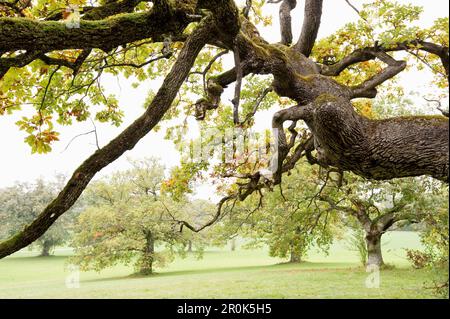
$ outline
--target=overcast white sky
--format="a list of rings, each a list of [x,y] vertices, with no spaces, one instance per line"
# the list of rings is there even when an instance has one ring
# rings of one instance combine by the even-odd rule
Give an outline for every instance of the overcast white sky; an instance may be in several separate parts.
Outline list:
[[[21,132],[14,123],[23,115],[18,112],[12,115],[0,117],[0,187],[8,186],[17,181],[31,181],[40,176],[49,177],[56,173],[64,173],[69,175],[88,157],[95,151],[94,137],[90,135],[76,139],[66,151],[62,152],[70,140],[76,135],[93,130],[90,122],[75,124],[71,127],[56,127],[61,132],[60,141],[54,145],[52,153],[43,155],[32,155],[29,147],[24,142],[25,133]],[[149,83],[136,89],[131,88],[131,82],[123,78],[118,86],[116,79],[108,80],[107,86],[118,95],[121,107],[126,113],[123,125],[118,128],[105,124],[97,124],[99,134],[100,146],[104,145],[118,134],[137,117],[143,112],[142,106],[146,97],[148,88],[153,86],[155,92],[157,83]],[[139,158],[147,156],[159,156],[168,167],[178,164],[179,156],[169,141],[163,139],[164,132],[156,133],[152,132],[140,141],[136,148],[128,152],[101,172],[98,176],[107,174],[114,170],[128,168],[126,157]],[[319,37],[323,37],[331,33],[348,22],[358,19],[356,13],[342,0],[325,0],[323,18]],[[450,4],[445,0],[401,0],[417,5],[421,5],[425,8],[422,18],[423,25],[428,26],[438,17],[447,16]],[[274,14],[274,26],[260,30],[262,35],[270,42],[279,42],[278,21],[278,5],[266,4],[265,12]],[[423,72],[409,77],[405,83],[407,91],[412,90],[416,91],[427,90],[423,83],[423,79],[430,76]],[[295,37],[299,34],[302,21],[303,1],[300,0],[298,5],[293,14]],[[260,124],[270,128],[271,117],[270,113],[259,117]],[[199,190],[199,196],[208,198],[211,194],[207,186]],[[359,7],[367,1],[353,0],[353,4]],[[236,2],[241,3],[246,1],[241,0]]]

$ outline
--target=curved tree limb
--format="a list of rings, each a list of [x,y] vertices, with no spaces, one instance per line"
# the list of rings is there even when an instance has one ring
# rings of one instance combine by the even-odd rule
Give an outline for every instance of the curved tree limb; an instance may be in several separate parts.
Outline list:
[[[387,52],[402,51],[408,51],[413,48],[419,50],[425,51],[432,54],[439,56],[441,60],[447,76],[449,75],[449,48],[425,41],[419,40],[412,41],[394,44],[386,47],[382,45],[378,45],[374,47],[368,47],[356,50],[340,61],[331,65],[321,65],[321,74],[328,76],[337,76],[348,67],[354,64],[375,59],[377,57],[372,52],[379,51]]]
[[[298,41],[294,47],[297,51],[308,57],[310,56],[311,52],[316,40],[320,26],[322,13],[323,0],[305,0],[304,20],[300,37]]]
[[[200,121],[204,119],[208,110],[212,110],[217,109],[220,103],[222,93],[223,93],[225,88],[230,84],[235,82],[238,76],[236,71],[236,67],[235,67],[217,76],[208,79],[206,85],[206,97],[199,100],[195,103],[195,118]],[[250,73],[250,68],[246,63],[241,65],[242,78],[243,78]]]
[[[199,26],[188,39],[171,71],[166,78],[154,99],[148,107],[145,113],[106,146],[98,150],[81,165],[75,172],[64,188],[53,202],[49,204],[37,218],[37,219],[27,226],[18,234],[0,243],[0,258],[7,256],[25,247],[37,239],[63,214],[73,205],[96,173],[118,158],[127,151],[132,149],[142,137],[146,135],[161,119],[170,107],[179,89],[186,78],[198,54],[207,42],[209,36],[210,20]]]
[[[351,98],[362,97],[375,97],[377,93],[376,87],[383,83],[392,78],[401,72],[406,68],[406,62],[396,60],[385,52],[381,51],[374,51],[370,53],[388,65],[388,66],[379,73],[368,79],[364,82],[356,87],[352,87],[353,94],[352,94]]]

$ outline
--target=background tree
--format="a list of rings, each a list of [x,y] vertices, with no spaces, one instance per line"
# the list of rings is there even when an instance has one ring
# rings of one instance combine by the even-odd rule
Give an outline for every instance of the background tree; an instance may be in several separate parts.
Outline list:
[[[188,218],[194,209],[208,209],[207,205],[201,202],[189,203],[188,201],[176,202],[171,197],[163,195],[160,190],[164,177],[164,167],[154,159],[146,159],[132,162],[133,168],[125,172],[114,173],[110,178],[96,182],[89,188],[88,193],[90,200],[90,207],[80,215],[73,242],[76,256],[72,259],[85,270],[89,269],[100,270],[118,263],[134,264],[136,271],[143,275],[152,274],[156,265],[162,266],[173,260],[175,255],[186,256],[186,246],[193,241],[197,243],[196,248],[201,252],[202,246],[186,232],[181,232],[176,218]]]
[[[0,243],[0,257],[4,257],[32,243],[72,206],[96,173],[118,158],[164,120],[192,116],[205,122],[203,128],[219,126],[220,122],[236,128],[252,126],[267,91],[272,90],[280,99],[279,108],[273,117],[273,126],[278,143],[270,175],[259,165],[237,175],[238,165],[230,168],[240,186],[218,203],[218,212],[206,226],[218,221],[225,201],[242,200],[262,188],[278,185],[284,175],[303,157],[322,166],[355,173],[366,178],[384,180],[400,177],[427,175],[448,182],[448,118],[441,116],[414,116],[375,120],[358,111],[359,98],[374,99],[382,86],[395,87],[392,79],[411,65],[424,65],[433,72],[435,89],[445,91],[448,86],[449,61],[448,42],[448,17],[439,18],[430,28],[415,26],[422,8],[385,0],[376,0],[359,9],[359,21],[348,24],[326,39],[317,39],[322,17],[323,0],[305,0],[303,25],[298,39],[293,38],[291,13],[298,1],[286,0],[272,3],[280,3],[281,43],[268,43],[257,29],[257,25],[271,22],[260,14],[264,1],[247,1],[239,8],[233,0],[139,1],[133,0],[98,2],[88,5],[86,0],[73,1],[83,8],[81,19],[75,28],[63,22],[66,1],[2,2],[0,22],[0,114],[15,112],[24,105],[31,105],[34,115],[24,117],[17,125],[27,134],[26,141],[34,152],[48,152],[58,137],[54,122],[70,125],[73,120],[84,121],[94,112],[96,119],[119,125],[123,114],[115,96],[104,94],[100,79],[103,74],[134,76],[140,81],[166,76],[158,92],[151,92],[144,114],[114,139],[83,162],[53,202],[22,232]],[[251,108],[245,97],[241,104],[242,85],[252,75],[270,76],[270,87],[263,90]],[[224,55],[227,50],[235,61],[235,67],[223,72],[214,62]],[[233,103],[221,102],[224,91],[231,83],[236,83]],[[306,134],[298,134],[297,124],[305,123],[310,131]],[[292,122],[289,142],[283,125]],[[202,230],[186,222],[184,226],[196,231]],[[399,51],[408,53],[406,60],[400,60]]]
[[[442,209],[443,202],[446,198],[445,193],[437,191],[443,187],[441,183],[433,180],[416,178],[400,179],[384,182],[365,181],[356,176],[352,175],[346,179],[345,184],[340,188],[326,188],[324,192],[318,195],[318,199],[328,204],[330,208],[345,214],[343,219],[353,218],[364,232],[367,256],[367,266],[375,265],[379,267],[384,265],[381,247],[382,236],[395,225],[397,226],[422,222],[428,214],[432,214]]]
[[[54,198],[64,184],[64,176],[56,176],[53,181],[48,181],[41,178],[32,183],[17,183],[10,187],[0,189],[0,238],[6,238],[16,233],[36,218],[39,214]],[[82,206],[79,202],[71,211],[52,226],[45,234],[35,241],[31,248],[35,247],[40,249],[40,256],[49,256],[55,247],[65,244],[70,237],[73,227],[73,223]]]
[[[448,298],[449,290],[449,226],[448,187],[433,188],[432,192],[427,194],[431,197],[432,205],[427,211],[421,225],[421,241],[426,250],[407,250],[407,255],[415,268],[420,268],[427,267],[433,274],[433,286],[430,288],[434,288],[438,294]]]
[[[312,200],[318,189],[319,169],[311,169],[307,163],[303,162],[298,164],[289,176],[284,177],[282,184],[270,192],[265,192],[259,196],[255,194],[243,203],[239,204],[234,210],[215,227],[219,237],[225,240],[239,236],[247,241],[246,246],[257,246],[264,243],[269,249],[270,256],[288,258],[291,263],[301,263],[311,248],[320,249],[326,252],[332,242],[339,223],[337,216],[320,203],[314,203]]]

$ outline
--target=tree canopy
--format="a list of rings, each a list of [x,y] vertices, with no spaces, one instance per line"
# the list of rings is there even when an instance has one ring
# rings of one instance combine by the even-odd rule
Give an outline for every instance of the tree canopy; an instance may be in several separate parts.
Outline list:
[[[425,175],[448,182],[448,112],[443,109],[443,115],[423,115],[376,118],[371,113],[371,101],[379,94],[401,94],[401,89],[396,76],[414,66],[424,67],[432,71],[438,100],[447,95],[449,67],[448,17],[440,17],[428,28],[417,26],[422,8],[387,0],[375,0],[359,9],[347,1],[359,15],[359,22],[349,23],[325,39],[317,39],[322,18],[323,0],[240,1],[238,5],[232,0],[155,0],[147,1],[131,0],[71,1],[69,8],[63,0],[42,1],[0,0],[0,114],[7,114],[29,106],[35,114],[16,123],[27,134],[26,141],[35,153],[49,152],[58,135],[53,123],[69,125],[74,121],[85,121],[94,113],[96,120],[120,125],[123,114],[115,96],[105,96],[100,80],[103,73],[136,78],[139,83],[164,76],[158,92],[150,92],[144,113],[107,145],[99,149],[81,164],[55,199],[24,229],[0,244],[0,259],[34,242],[74,204],[96,173],[114,161],[167,119],[195,116],[202,124],[202,129],[214,127],[221,132],[229,128],[238,130],[251,129],[257,113],[276,104],[277,110],[273,116],[273,137],[267,137],[265,146],[274,145],[270,158],[250,163],[246,146],[240,151],[236,136],[222,146],[233,149],[232,160],[216,164],[217,147],[213,148],[198,164],[185,159],[176,173],[184,178],[175,190],[189,190],[189,181],[201,175],[213,173],[217,178],[231,180],[224,183],[224,198],[218,202],[217,212],[212,220],[200,226],[180,220],[179,225],[198,232],[221,218],[223,207],[280,184],[283,177],[304,157],[309,163],[340,173],[350,171],[364,178],[379,180]],[[280,23],[281,43],[268,43],[257,27],[270,22],[270,17],[263,16],[261,7],[280,3]],[[304,5],[304,14],[299,39],[293,39],[293,28],[301,28],[290,16],[300,3]],[[224,72],[221,60],[229,52],[236,66]],[[221,99],[225,89],[234,83],[235,89],[231,103]]]
[[[64,181],[64,176],[56,176],[55,181],[46,181],[41,178],[32,183],[16,183],[12,186],[0,189],[0,238],[5,239],[18,232],[26,225],[34,220],[45,207],[51,202],[63,185]],[[72,224],[82,207],[78,204],[59,220],[53,224],[51,228],[33,244],[41,250],[41,256],[48,256],[54,248],[67,242],[70,236],[72,229]]]
[[[117,172],[107,179],[93,183],[88,189],[87,194],[89,206],[79,217],[73,240],[76,255],[71,259],[85,270],[89,269],[100,270],[118,263],[133,263],[137,271],[143,275],[152,274],[155,265],[162,266],[172,261],[175,255],[184,256],[192,238],[188,232],[179,232],[177,220],[195,216],[195,212],[200,212],[198,217],[200,222],[207,217],[202,215],[212,211],[212,204],[202,201],[190,201],[186,199],[176,201],[161,192],[161,184],[164,179],[164,167],[153,158],[133,162],[133,168],[125,172]],[[203,252],[201,243],[197,240],[199,252]]]

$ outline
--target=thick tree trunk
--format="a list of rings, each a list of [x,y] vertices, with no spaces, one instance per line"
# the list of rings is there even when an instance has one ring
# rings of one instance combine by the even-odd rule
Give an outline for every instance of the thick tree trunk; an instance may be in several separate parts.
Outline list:
[[[193,245],[191,240],[189,240],[187,246],[187,252],[192,252],[193,250]]]
[[[382,234],[378,232],[376,233],[370,233],[366,234],[366,240],[368,259],[367,257],[367,262],[366,266],[373,266],[382,267],[384,264],[381,247],[381,238]]]
[[[44,241],[42,245],[42,248],[40,256],[43,257],[50,256],[51,247],[52,249],[53,245],[48,241]]]
[[[292,263],[301,263],[302,261],[302,255],[301,251],[294,246],[292,246],[291,249],[290,254],[290,258],[289,262]]]
[[[231,251],[235,251],[236,249],[236,240],[235,238],[231,240]]]
[[[146,243],[141,260],[140,269],[139,273],[146,276],[149,275],[153,274],[153,267],[155,248],[155,241],[152,232],[151,233],[150,231],[146,233]]]
[[[249,25],[243,24],[246,36],[238,36],[241,60],[245,62],[242,68],[245,75],[252,73],[265,74],[272,74],[274,78],[272,85],[275,92],[280,96],[288,97],[297,102],[297,106],[282,110],[274,115],[273,128],[278,130],[278,169],[282,165],[292,147],[287,141],[283,128],[283,122],[304,120],[314,136],[314,147],[318,154],[318,163],[325,167],[331,166],[346,171],[350,171],[367,178],[381,180],[414,176],[428,175],[440,180],[448,182],[449,163],[449,120],[443,116],[415,116],[399,117],[383,120],[373,120],[357,114],[350,100],[361,97],[375,97],[377,86],[404,70],[407,64],[403,61],[397,61],[381,50],[367,54],[371,59],[376,57],[388,64],[387,68],[360,86],[354,87],[342,85],[329,76],[324,76],[321,69],[311,60],[291,47],[275,46],[267,43]],[[224,87],[237,79],[226,72],[209,81],[210,87],[208,99],[216,105],[222,91],[217,88]],[[281,176],[274,175],[275,184],[281,182]],[[282,174],[280,169],[275,174]],[[218,108],[213,105],[209,109]]]

